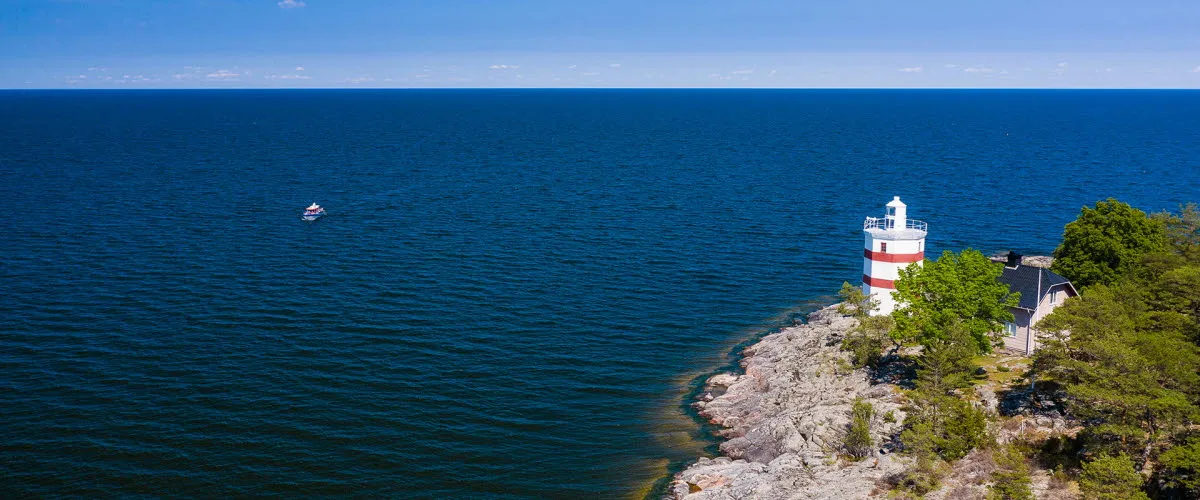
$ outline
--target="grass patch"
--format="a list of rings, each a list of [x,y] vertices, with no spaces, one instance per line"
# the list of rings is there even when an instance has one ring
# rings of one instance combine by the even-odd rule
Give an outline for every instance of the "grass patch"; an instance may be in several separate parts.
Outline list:
[[[1008,386],[1024,378],[1030,363],[1030,359],[1025,357],[993,354],[975,357],[975,363],[986,371],[986,375],[978,379],[976,383],[991,383],[1000,387]]]

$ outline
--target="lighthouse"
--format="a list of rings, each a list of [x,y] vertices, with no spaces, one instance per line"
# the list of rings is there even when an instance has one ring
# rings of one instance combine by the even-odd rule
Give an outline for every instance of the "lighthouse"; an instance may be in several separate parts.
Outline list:
[[[879,305],[872,315],[888,315],[896,308],[896,302],[892,295],[895,288],[894,282],[899,276],[899,271],[913,263],[920,265],[924,257],[927,224],[922,221],[908,220],[905,205],[898,196],[895,196],[886,206],[884,218],[866,217],[863,227],[864,239],[863,292],[878,301]]]

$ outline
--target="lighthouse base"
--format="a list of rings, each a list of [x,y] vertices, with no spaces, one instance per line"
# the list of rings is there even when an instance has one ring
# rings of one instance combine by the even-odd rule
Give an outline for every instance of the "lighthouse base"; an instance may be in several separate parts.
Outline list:
[[[874,301],[878,302],[878,306],[874,310],[870,312],[870,316],[877,316],[890,315],[897,305],[892,295],[895,289],[881,287],[877,286],[873,287],[865,282],[862,287],[864,294],[870,296]]]

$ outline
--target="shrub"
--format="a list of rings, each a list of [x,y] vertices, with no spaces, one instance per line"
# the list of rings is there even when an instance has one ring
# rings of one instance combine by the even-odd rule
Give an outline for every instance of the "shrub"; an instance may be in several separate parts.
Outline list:
[[[847,453],[856,460],[860,460],[870,455],[873,449],[874,445],[870,432],[872,419],[874,415],[874,409],[871,403],[856,399],[851,411],[851,421],[844,445]]]
[[[930,422],[924,421],[916,421],[913,425],[901,433],[901,441],[904,445],[905,452],[915,458],[914,463],[903,473],[898,482],[898,486],[901,491],[910,493],[918,497],[923,496],[939,487],[941,478],[944,474],[944,467],[939,463],[936,451],[936,436]]]
[[[997,468],[992,474],[993,484],[989,489],[988,500],[1034,500],[1031,488],[1030,470],[1025,458],[1016,447],[1009,446],[994,454]]]

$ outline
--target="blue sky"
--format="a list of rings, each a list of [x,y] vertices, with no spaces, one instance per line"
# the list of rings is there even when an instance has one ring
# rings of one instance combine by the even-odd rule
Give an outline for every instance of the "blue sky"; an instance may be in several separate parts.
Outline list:
[[[1200,1],[1026,0],[823,0],[660,1],[488,0],[172,0],[0,0],[0,88],[248,88],[271,87],[899,87],[1046,88],[1200,88]]]

